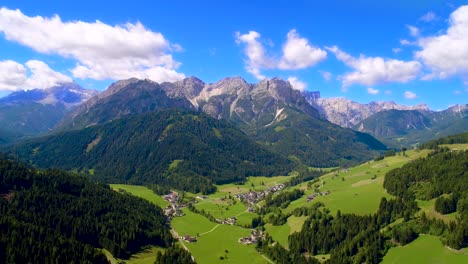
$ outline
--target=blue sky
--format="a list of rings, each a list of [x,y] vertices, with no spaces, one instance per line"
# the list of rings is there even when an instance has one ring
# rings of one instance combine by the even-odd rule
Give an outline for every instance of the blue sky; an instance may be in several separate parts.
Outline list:
[[[108,1],[7,1],[0,2],[0,96],[15,90],[49,87],[59,82],[74,80],[84,87],[102,90],[116,80],[132,77],[147,78],[160,82],[195,76],[208,83],[215,82],[225,77],[240,76],[252,83],[264,78],[278,77],[289,80],[297,90],[319,90],[323,97],[345,97],[363,103],[378,100],[391,100],[407,105],[426,103],[431,109],[438,110],[459,103],[468,103],[468,6],[466,1],[402,1],[398,0],[370,1],[255,1],[118,1],[110,5]]]

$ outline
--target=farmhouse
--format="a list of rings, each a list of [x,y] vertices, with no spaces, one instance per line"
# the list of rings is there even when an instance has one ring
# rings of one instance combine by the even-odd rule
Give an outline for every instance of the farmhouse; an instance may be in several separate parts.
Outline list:
[[[188,235],[184,235],[182,239],[190,243],[196,242],[197,241],[196,237],[192,237]]]

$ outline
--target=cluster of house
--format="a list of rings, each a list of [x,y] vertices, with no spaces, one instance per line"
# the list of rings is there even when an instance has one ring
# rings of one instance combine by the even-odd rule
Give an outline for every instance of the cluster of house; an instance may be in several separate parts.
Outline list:
[[[236,223],[237,219],[235,216],[222,220],[220,219],[216,219],[216,222],[220,224],[224,224],[233,225]]]
[[[178,193],[173,191],[169,194],[163,196],[164,199],[168,201],[171,205],[166,206],[163,211],[169,222],[172,218],[173,218],[177,216],[183,216],[184,214],[181,209],[184,208],[178,203],[179,197]]]
[[[259,201],[265,199],[268,194],[277,192],[282,190],[286,187],[285,186],[284,184],[279,184],[262,191],[256,191],[258,192],[251,191],[247,193],[239,194],[235,195],[235,198],[239,199],[240,201],[248,204],[248,211],[251,212],[255,212],[254,208],[254,204]]]
[[[325,192],[316,193],[310,194],[312,195],[307,196],[306,201],[309,202],[311,201],[316,197],[320,195],[324,196],[329,194],[331,192],[327,191],[323,191]]]
[[[243,237],[239,239],[239,243],[245,244],[247,245],[251,244],[256,243],[261,239],[264,238],[264,233],[260,230],[253,229],[251,232],[251,235],[247,237]]]

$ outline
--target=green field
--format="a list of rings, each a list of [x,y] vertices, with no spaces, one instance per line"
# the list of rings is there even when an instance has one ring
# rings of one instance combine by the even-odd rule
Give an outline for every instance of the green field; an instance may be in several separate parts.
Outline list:
[[[177,217],[173,219],[171,225],[177,231],[180,236],[187,235],[194,236],[198,236],[198,241],[194,243],[190,243],[184,242],[198,263],[266,263],[266,260],[256,251],[255,246],[247,246],[238,242],[239,238],[250,235],[250,230],[236,226],[218,224],[211,222],[203,216],[192,212],[187,209],[182,209],[185,214],[183,217]],[[221,255],[224,259],[220,259]],[[227,249],[228,253],[225,252]]]
[[[444,247],[438,237],[429,235],[422,235],[411,243],[402,247],[391,248],[383,259],[383,264],[402,264],[407,263],[444,264],[468,263],[468,253],[463,251],[459,252]]]
[[[298,187],[305,190],[305,194],[302,198],[292,202],[285,211],[289,212],[298,207],[309,206],[315,202],[321,201],[328,208],[334,213],[339,209],[343,213],[367,214],[376,212],[382,197],[391,197],[383,187],[383,182],[385,174],[392,169],[400,167],[411,160],[425,156],[430,152],[427,150],[411,150],[406,152],[406,156],[400,155],[389,157],[379,161],[370,161],[352,168],[337,171],[329,173],[321,177],[319,181],[313,185],[318,185],[320,192],[326,191],[330,191],[329,195],[316,197],[314,200],[308,203],[306,201],[307,196],[315,192],[315,187],[308,188],[307,183],[303,183]]]
[[[133,195],[147,200],[163,208],[169,204],[169,203],[160,196],[156,194],[151,190],[144,186],[131,185],[119,184],[110,184],[111,188],[117,191],[120,189],[125,191],[128,192]]]

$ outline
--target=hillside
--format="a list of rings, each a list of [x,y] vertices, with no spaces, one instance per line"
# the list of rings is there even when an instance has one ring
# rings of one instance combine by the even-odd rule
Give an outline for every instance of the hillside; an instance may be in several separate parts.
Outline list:
[[[339,126],[323,120],[317,119],[293,110],[285,110],[281,113],[289,117],[279,121],[270,126],[261,128],[254,132],[252,136],[255,140],[264,144],[274,151],[284,154],[294,160],[299,160],[305,164],[316,167],[326,167],[347,166],[371,159],[381,151],[386,149],[386,146],[368,134],[363,133],[339,127]]]
[[[85,129],[60,133],[42,138],[29,140],[6,149],[20,158],[43,168],[58,167],[68,170],[76,170],[91,174],[92,179],[115,183],[156,183],[174,188],[196,192],[211,192],[215,189],[212,183],[240,181],[251,175],[286,175],[293,167],[293,163],[281,156],[270,152],[250,139],[227,122],[214,119],[202,113],[180,110],[175,109],[156,112],[115,120],[106,124],[89,127]]]
[[[168,246],[172,239],[161,209],[143,200],[127,195],[123,195],[111,190],[108,186],[89,182],[83,177],[56,170],[40,171],[2,156],[0,160],[0,228],[2,232],[0,239],[0,263],[108,263],[100,248],[105,248],[115,256],[120,258],[124,258],[148,245]]]
[[[53,129],[58,122],[60,122],[67,112],[88,99],[97,93],[96,91],[84,89],[75,83],[65,83],[46,89],[34,89],[26,91],[20,91],[14,92],[7,96],[0,99],[0,127],[11,132],[28,136],[32,136],[49,132]]]

